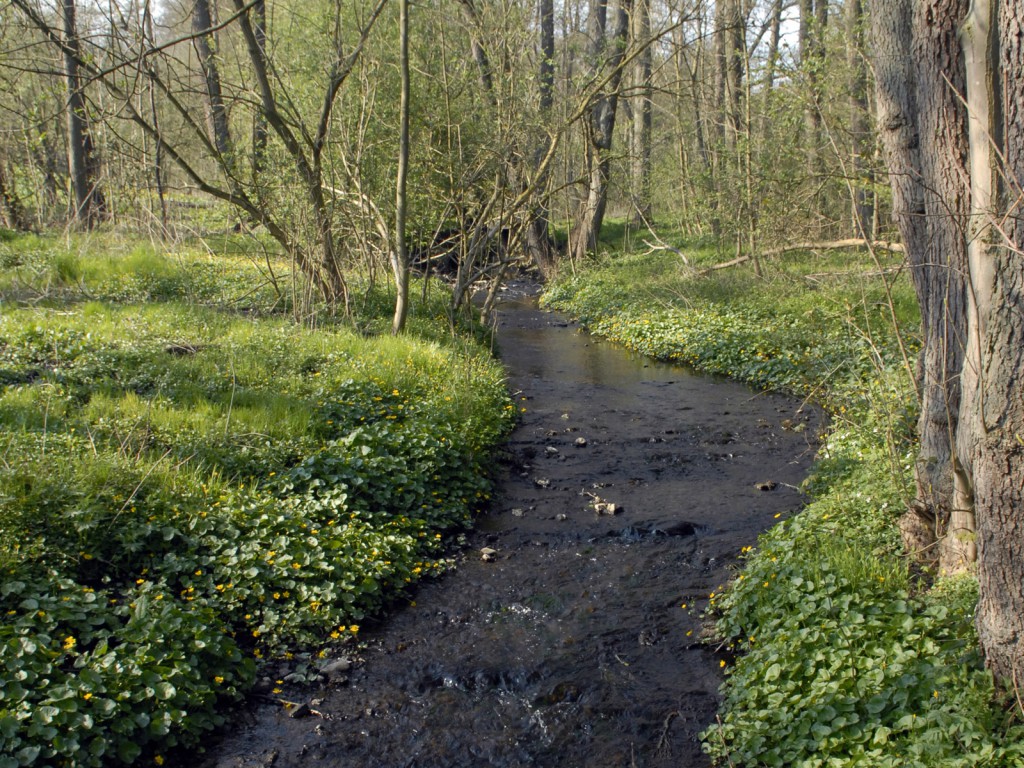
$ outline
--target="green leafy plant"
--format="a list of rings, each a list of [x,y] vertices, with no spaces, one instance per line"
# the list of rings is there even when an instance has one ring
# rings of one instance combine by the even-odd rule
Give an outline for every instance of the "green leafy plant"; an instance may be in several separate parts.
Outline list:
[[[704,733],[705,749],[718,764],[736,766],[852,767],[1015,766],[1024,762],[1023,732],[1002,704],[979,658],[972,620],[978,585],[971,576],[940,580],[933,585],[913,580],[902,556],[897,521],[910,495],[916,402],[903,353],[915,351],[916,306],[907,283],[883,286],[878,278],[862,277],[871,264],[848,258],[829,260],[830,280],[822,281],[823,260],[793,257],[759,280],[744,272],[702,274],[664,255],[615,256],[550,289],[545,298],[548,305],[574,314],[593,331],[648,355],[769,388],[812,398],[827,408],[833,419],[806,487],[813,500],[802,512],[765,533],[755,547],[745,547],[735,580],[710,598],[708,607],[716,641],[730,655],[719,721]],[[697,265],[711,259],[707,251],[690,252]]]
[[[325,315],[318,330],[305,329],[273,311],[279,299],[251,264],[184,253],[171,257],[140,247],[82,258],[49,240],[35,237],[0,243],[11,270],[0,282],[0,611],[0,765],[103,766],[157,757],[176,745],[191,745],[222,721],[224,704],[246,693],[261,658],[308,655],[329,644],[354,642],[360,621],[399,599],[410,586],[451,566],[444,546],[488,498],[487,456],[515,420],[501,368],[480,345],[450,335],[443,296],[410,319],[419,336],[368,337]],[[238,285],[257,285],[239,302]],[[366,306],[391,311],[387,302],[368,300]],[[369,327],[379,319],[363,315],[356,323]]]

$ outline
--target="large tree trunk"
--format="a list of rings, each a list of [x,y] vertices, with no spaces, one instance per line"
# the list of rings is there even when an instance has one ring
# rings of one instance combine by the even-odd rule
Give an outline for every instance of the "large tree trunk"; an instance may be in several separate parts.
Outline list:
[[[922,409],[921,450],[918,458],[919,490],[932,504],[939,539],[938,562],[941,571],[957,571],[974,560],[971,485],[957,443],[962,405],[962,379],[968,294],[965,277],[967,273],[966,229],[969,204],[966,119],[961,99],[966,90],[957,26],[966,14],[970,0],[917,0],[913,19],[914,41],[912,52],[918,93],[922,184],[927,234],[926,249],[910,262],[921,308],[926,342],[922,370]],[[947,462],[947,444],[952,448]]]
[[[104,197],[98,180],[98,162],[91,135],[78,63],[82,56],[77,29],[75,0],[61,0],[64,41],[63,63],[67,89],[68,160],[74,203],[72,218],[90,229],[103,218],[105,207]]]
[[[908,550],[929,561],[951,566],[959,556],[946,552],[955,486],[962,482],[954,441],[959,420],[960,400],[959,376],[962,368],[966,301],[966,255],[962,237],[958,237],[966,204],[964,122],[958,100],[943,78],[945,74],[962,93],[962,75],[953,63],[959,60],[955,24],[963,15],[967,0],[937,0],[924,8],[911,0],[871,3],[871,20],[877,93],[879,132],[890,173],[893,196],[893,212],[905,246],[912,280],[921,310],[924,347],[919,364],[920,415],[918,429],[920,445],[915,470],[917,498],[900,523]],[[931,28],[924,23],[929,16],[942,22]]]
[[[977,514],[978,573],[981,598],[976,616],[979,635],[988,665],[996,675],[1016,687],[1024,670],[1024,431],[1024,273],[1021,261],[1024,250],[1024,220],[1020,209],[1024,179],[1024,8],[1012,0],[975,1],[964,31],[968,64],[973,198],[972,235],[980,242],[971,252],[971,276],[977,345],[972,337],[969,360],[979,355],[976,395],[971,397],[973,432],[972,473]],[[1006,187],[998,189],[999,171],[1005,172]],[[1002,148],[1002,167],[996,148]]]

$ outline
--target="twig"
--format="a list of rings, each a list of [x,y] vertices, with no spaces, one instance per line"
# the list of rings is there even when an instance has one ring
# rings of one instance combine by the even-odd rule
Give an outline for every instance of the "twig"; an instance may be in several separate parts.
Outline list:
[[[656,752],[671,751],[667,749],[668,732],[671,722],[674,718],[680,716],[679,710],[673,710],[667,714],[663,722],[661,735],[656,748]]]

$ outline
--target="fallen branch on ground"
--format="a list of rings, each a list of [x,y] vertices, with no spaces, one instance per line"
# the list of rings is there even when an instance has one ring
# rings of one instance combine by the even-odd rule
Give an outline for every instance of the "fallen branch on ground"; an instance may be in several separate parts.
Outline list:
[[[762,258],[772,257],[795,251],[833,250],[860,247],[872,247],[879,250],[886,250],[898,253],[904,253],[903,244],[879,241],[875,242],[860,238],[850,238],[841,240],[797,243],[766,250],[757,255]],[[701,274],[738,265],[751,260],[754,256],[749,254],[703,269]]]

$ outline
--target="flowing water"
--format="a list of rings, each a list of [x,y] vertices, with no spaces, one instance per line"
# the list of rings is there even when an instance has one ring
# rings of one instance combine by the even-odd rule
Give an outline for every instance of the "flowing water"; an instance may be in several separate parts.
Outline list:
[[[818,415],[791,399],[758,393],[732,382],[694,375],[686,369],[655,363],[583,334],[564,318],[537,310],[534,301],[524,296],[503,302],[498,338],[516,401],[526,409],[499,465],[494,507],[478,521],[457,569],[418,588],[414,601],[359,633],[366,646],[349,670],[323,685],[285,690],[285,697],[308,703],[314,712],[299,718],[275,703],[257,707],[205,757],[208,767],[327,766],[377,767],[548,766],[552,768],[657,766],[683,768],[708,765],[697,736],[714,718],[725,655],[699,642],[702,609],[735,569],[740,549],[755,542],[757,534],[801,505],[798,487],[812,458]]]

